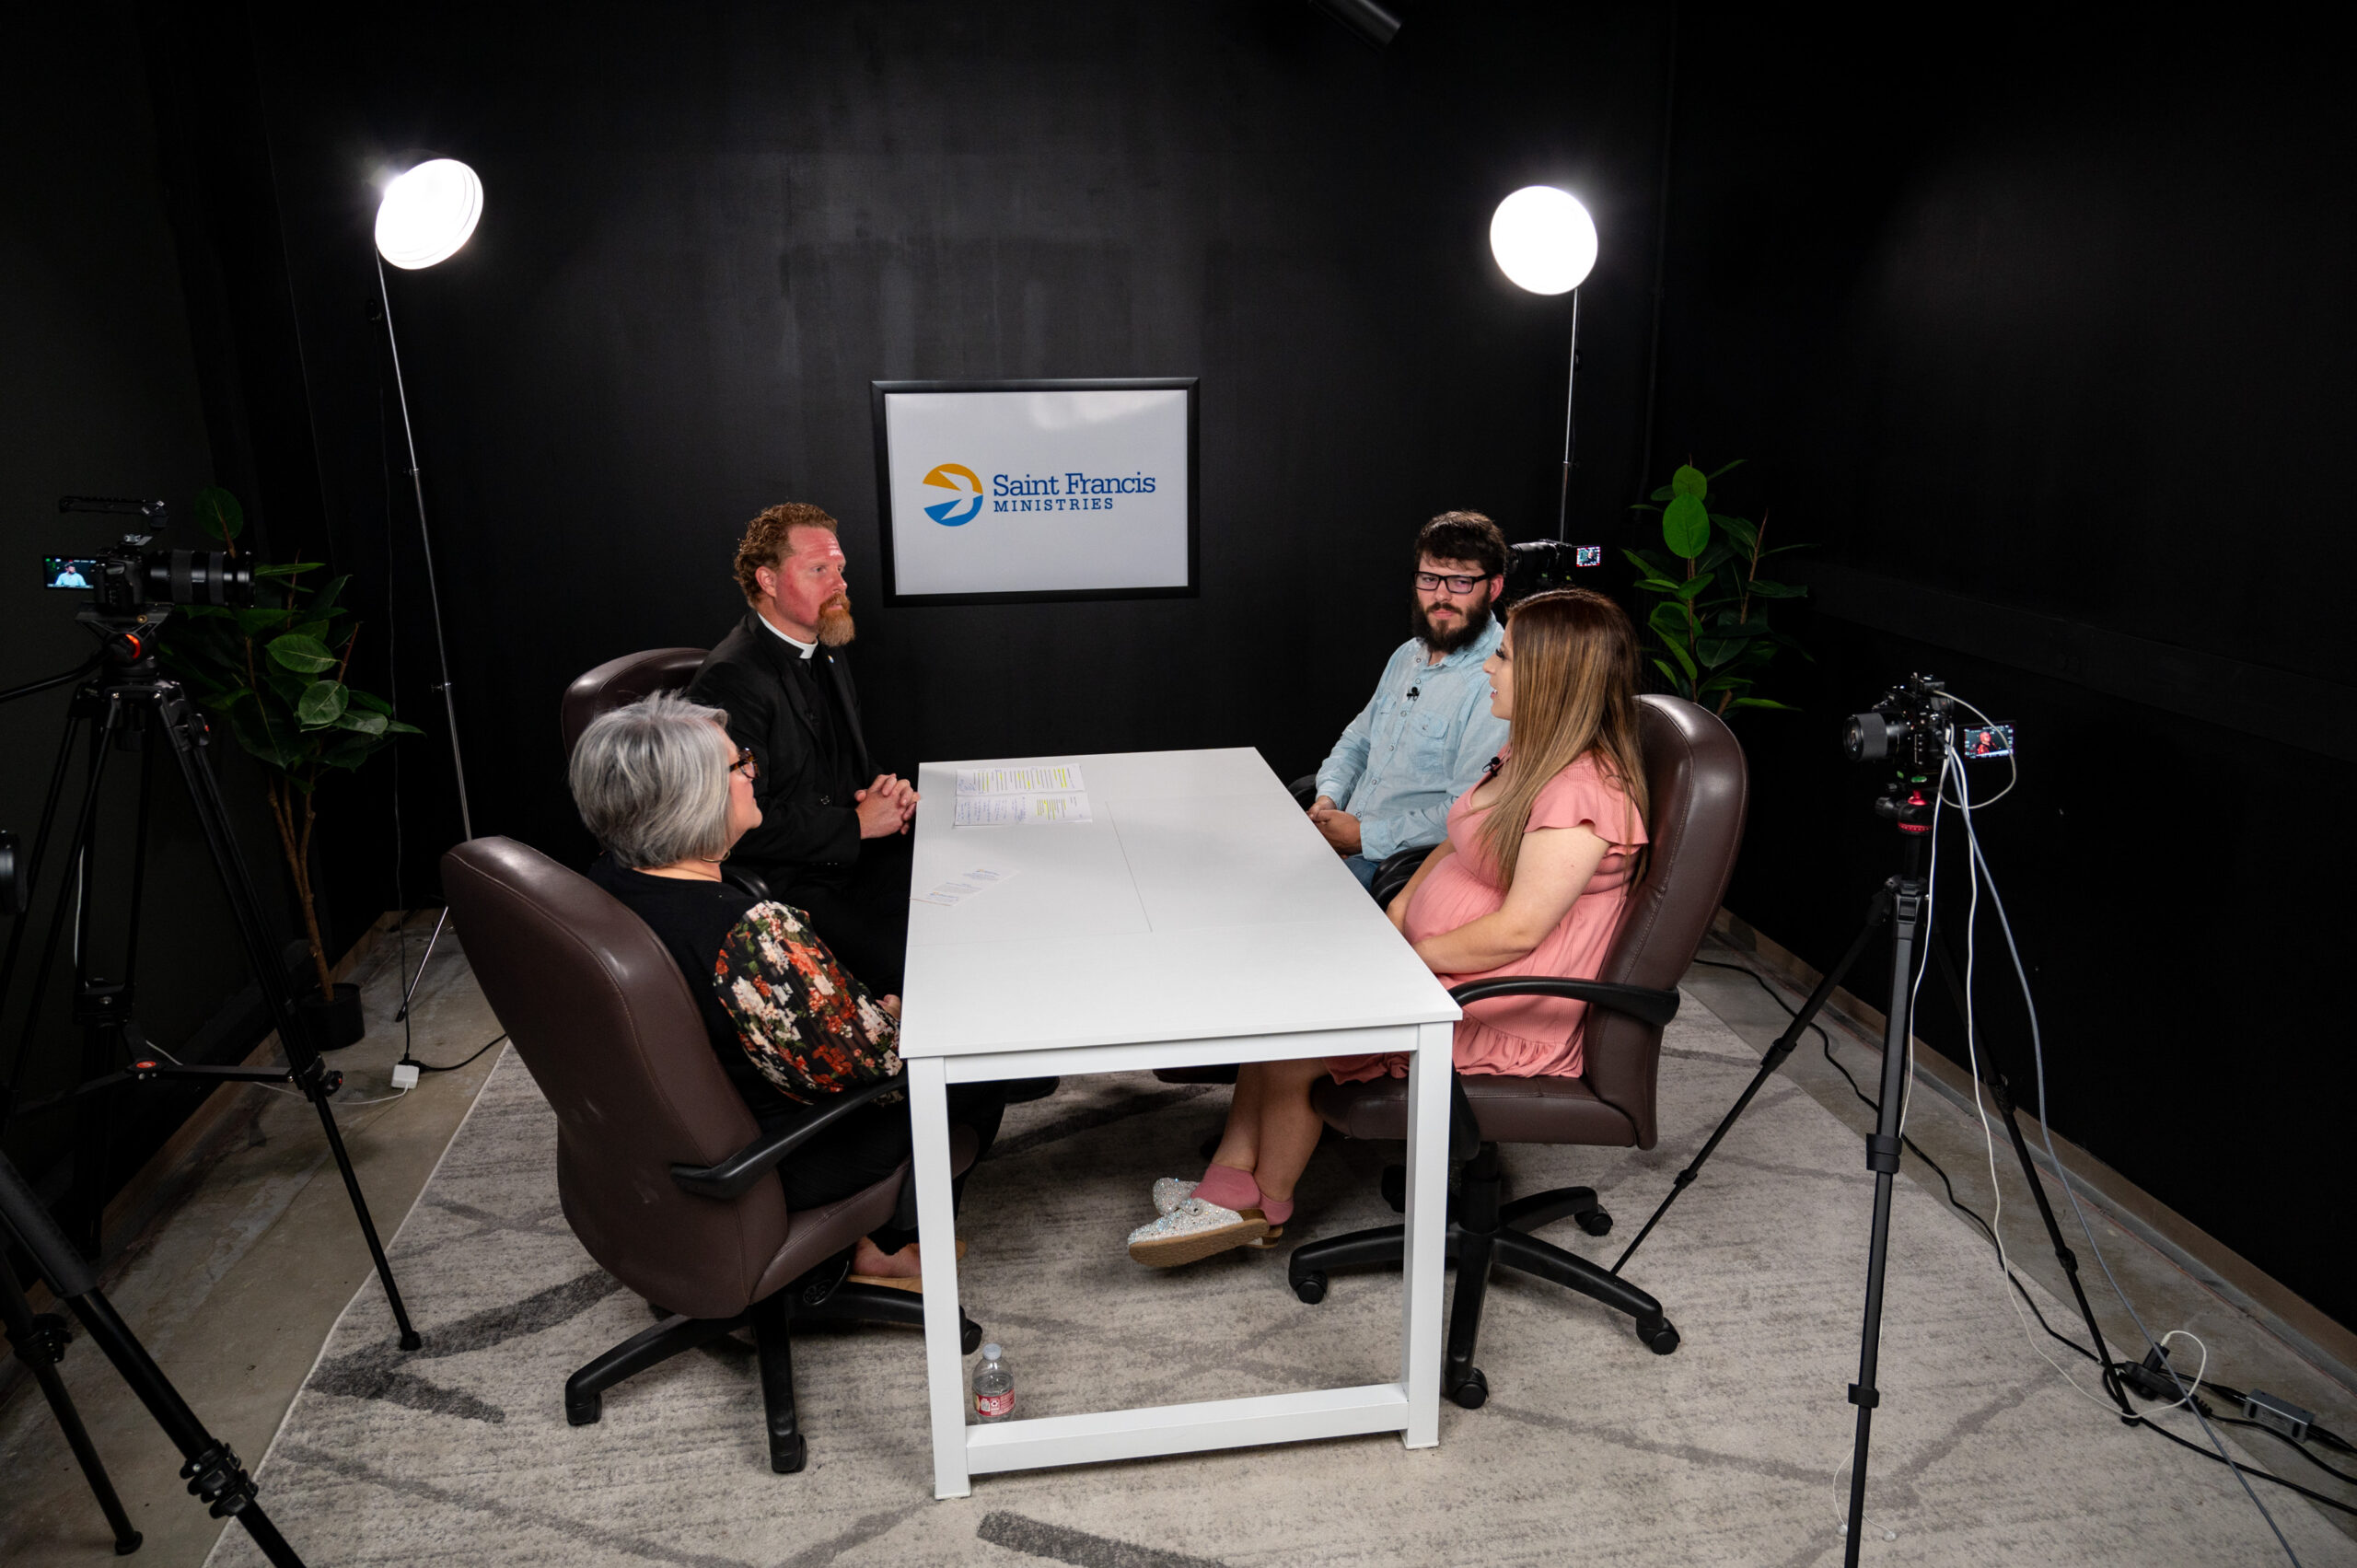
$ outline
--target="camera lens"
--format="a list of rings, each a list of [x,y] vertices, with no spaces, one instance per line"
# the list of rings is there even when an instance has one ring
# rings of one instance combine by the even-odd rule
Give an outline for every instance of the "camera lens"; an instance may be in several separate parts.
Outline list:
[[[1892,740],[1905,730],[1903,725],[1894,727],[1880,713],[1869,712],[1851,716],[1844,726],[1842,744],[1844,754],[1852,761],[1883,761],[1890,755]]]
[[[179,605],[250,606],[253,597],[252,573],[249,563],[230,559],[226,553],[178,550],[152,552],[144,560],[149,602],[162,601]]]

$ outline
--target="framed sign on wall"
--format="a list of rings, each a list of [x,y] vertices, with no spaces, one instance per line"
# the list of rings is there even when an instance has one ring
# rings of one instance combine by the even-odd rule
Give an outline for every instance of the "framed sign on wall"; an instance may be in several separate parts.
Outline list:
[[[1193,596],[1198,592],[1197,380],[1167,378],[873,382],[872,404],[886,603],[892,606]]]

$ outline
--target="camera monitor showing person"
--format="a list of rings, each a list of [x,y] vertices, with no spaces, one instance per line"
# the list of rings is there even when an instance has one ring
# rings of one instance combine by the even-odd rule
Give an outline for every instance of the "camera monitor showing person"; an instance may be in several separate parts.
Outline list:
[[[101,563],[96,559],[45,556],[43,560],[43,586],[49,588],[87,590],[95,587],[101,574]]]

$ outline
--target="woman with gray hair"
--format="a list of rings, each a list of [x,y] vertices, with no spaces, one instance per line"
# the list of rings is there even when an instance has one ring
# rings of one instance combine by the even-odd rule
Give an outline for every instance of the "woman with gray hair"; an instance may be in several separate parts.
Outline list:
[[[679,964],[699,1003],[715,1055],[764,1131],[773,1130],[839,1092],[898,1074],[898,997],[876,997],[837,961],[800,912],[778,901],[760,900],[722,879],[720,868],[736,841],[762,819],[752,785],[756,761],[727,737],[725,713],[663,691],[598,716],[581,736],[571,759],[568,781],[582,818],[603,849],[588,876],[646,922]],[[801,1148],[779,1168],[790,1209],[802,1210],[839,1200],[889,1176],[911,1154],[909,1111],[903,1104],[866,1106]],[[911,1201],[905,1193],[894,1225],[861,1240],[852,1267],[854,1276],[914,1287],[921,1278]],[[1003,1109],[1003,1095],[953,1098],[952,1116],[974,1127],[987,1147]]]

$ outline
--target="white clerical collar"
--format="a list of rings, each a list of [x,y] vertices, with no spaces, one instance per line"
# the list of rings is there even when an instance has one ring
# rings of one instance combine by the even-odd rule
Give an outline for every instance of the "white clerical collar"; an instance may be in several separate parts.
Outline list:
[[[817,642],[805,643],[789,635],[778,628],[764,616],[760,616],[757,610],[757,617],[764,627],[773,634],[799,650],[799,656],[805,660],[812,659],[818,645]]]

